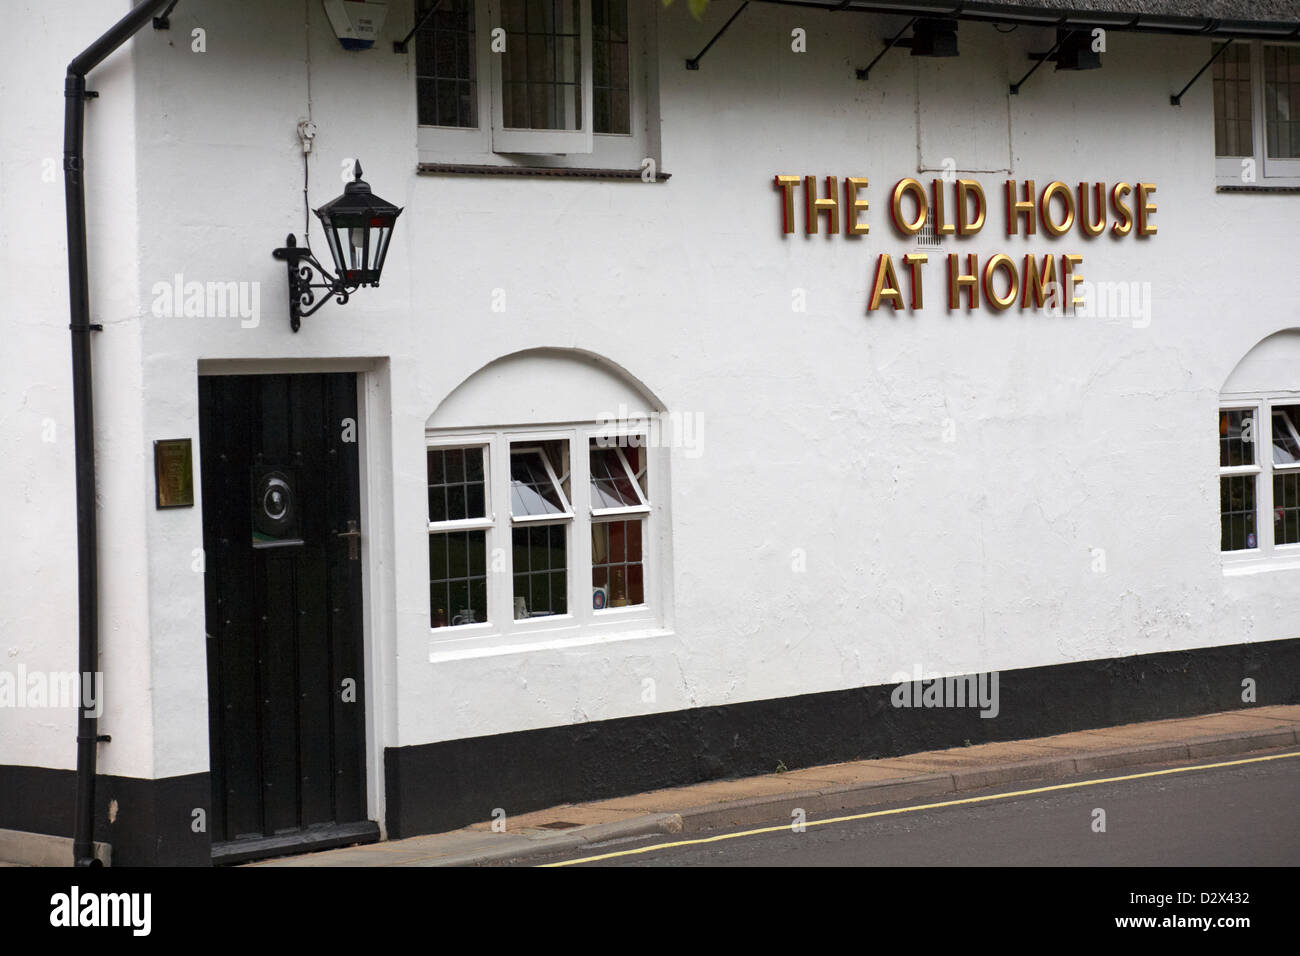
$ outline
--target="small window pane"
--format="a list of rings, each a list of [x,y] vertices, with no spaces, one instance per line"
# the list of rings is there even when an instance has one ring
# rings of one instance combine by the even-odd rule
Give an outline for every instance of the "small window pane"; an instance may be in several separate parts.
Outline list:
[[[1272,411],[1272,447],[1273,461],[1275,465],[1287,465],[1300,464],[1300,405],[1274,407]]]
[[[448,482],[462,482],[464,478],[464,455],[462,449],[446,449],[444,453],[445,472]]]
[[[468,482],[480,482],[484,480],[483,459],[482,453],[466,455],[464,459],[465,477]]]
[[[485,485],[481,482],[466,482],[466,516],[484,516],[486,511],[485,502]]]
[[[1289,159],[1300,158],[1300,101],[1295,80],[1300,80],[1300,47],[1270,45],[1264,47],[1265,79],[1264,77],[1266,143],[1268,156]]]
[[[458,484],[447,487],[447,516],[449,520],[465,519],[467,515],[467,505],[464,485]]]
[[[626,134],[631,129],[629,99],[630,75],[629,69],[626,0],[592,0],[593,36],[593,92],[595,104],[595,133]]]
[[[1280,545],[1300,543],[1300,472],[1288,472],[1274,475],[1274,539],[1276,544]]]
[[[429,521],[434,522],[480,518],[486,517],[486,487],[483,462],[484,448],[430,448],[427,454]]]
[[[474,13],[475,0],[441,0],[439,7],[424,23],[413,40],[416,55],[417,111],[419,125],[471,128],[477,127],[477,78]],[[417,21],[427,13],[436,0],[418,0],[415,13]]]
[[[642,541],[644,519],[638,518],[632,520],[599,522],[592,525],[592,569],[593,605],[597,608],[645,604]]]
[[[513,517],[545,515],[558,515],[567,513],[567,507],[560,489],[552,478],[542,451],[532,450],[518,451],[511,449],[511,508]]]
[[[1251,127],[1251,89],[1250,48],[1248,44],[1235,43],[1229,45],[1229,49],[1213,62],[1213,97],[1215,113],[1215,143],[1217,156],[1253,156],[1253,139]],[[1222,45],[1216,45],[1215,50],[1220,49]]]
[[[1258,547],[1255,524],[1256,506],[1256,477],[1251,475],[1221,477],[1221,551],[1251,550]]]
[[[565,525],[534,525],[514,528],[512,535],[515,617],[534,617],[567,613],[567,534]]]
[[[1255,452],[1253,410],[1225,410],[1220,412],[1219,419],[1220,449],[1220,467],[1248,466],[1256,463]]]
[[[636,463],[640,461],[640,448],[632,446],[621,448],[609,445],[610,439],[592,439],[590,446],[591,503],[592,509],[605,509],[642,506],[644,502],[638,494],[638,490],[644,495],[644,484],[643,479],[639,489],[637,483],[638,476]]]
[[[501,58],[503,115],[507,129],[583,130],[581,41],[578,0],[502,0],[502,18],[506,31],[506,54]]]
[[[636,444],[627,444],[620,446],[632,472],[633,476],[640,486],[643,497],[648,500],[649,495],[647,483],[647,477],[645,450],[645,436],[637,436]]]
[[[487,621],[486,588],[486,531],[463,532],[435,533],[429,534],[431,623],[433,628]]]
[[[592,507],[598,509],[609,508],[632,507],[640,505],[640,501],[616,450],[612,448],[594,448],[591,452],[591,483]]]

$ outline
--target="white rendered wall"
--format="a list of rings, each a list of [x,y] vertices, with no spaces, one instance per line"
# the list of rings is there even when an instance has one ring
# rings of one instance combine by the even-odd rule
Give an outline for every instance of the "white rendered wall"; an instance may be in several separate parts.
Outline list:
[[[332,39],[318,3],[184,0],[169,35],[146,31],[137,44],[136,156],[120,155],[140,197],[138,235],[109,223],[106,191],[92,209],[92,234],[109,249],[137,248],[142,380],[113,430],[139,450],[138,485],[104,486],[105,504],[148,528],[148,599],[128,571],[145,549],[126,535],[110,587],[124,620],[105,640],[131,664],[152,661],[154,740],[117,772],[179,774],[208,767],[202,576],[189,568],[201,538],[201,509],[155,512],[143,455],[161,437],[197,436],[196,377],[200,361],[377,358],[368,489],[368,621],[377,707],[371,745],[393,746],[888,682],[897,671],[1002,669],[1297,636],[1300,570],[1224,578],[1219,553],[1215,410],[1219,390],[1238,360],[1266,334],[1300,324],[1292,277],[1300,210],[1296,196],[1215,194],[1209,84],[1202,79],[1175,110],[1167,100],[1207,58],[1209,41],[1111,33],[1103,70],[1071,74],[1042,70],[997,114],[1010,125],[1011,178],[1157,182],[1158,235],[1146,240],[1010,239],[1002,235],[1002,173],[977,173],[991,204],[983,234],[940,251],[1081,254],[1087,279],[1152,283],[1151,324],[946,310],[941,263],[930,264],[923,312],[865,314],[876,254],[913,249],[887,225],[887,186],[917,172],[916,87],[933,62],[890,54],[860,83],[853,73],[903,21],[752,5],[693,73],[682,68],[734,8],[719,0],[700,25],[678,4],[659,15],[665,183],[417,176],[413,61],[388,51],[411,18],[394,0],[384,42],[370,53],[345,54]],[[640,640],[429,663],[424,437],[427,418],[461,381],[504,354],[549,346],[603,354],[675,411],[704,417],[702,455],[672,451],[673,630]],[[405,207],[381,287],[316,314],[293,336],[284,313],[284,270],[269,251],[302,226],[302,166],[294,125],[308,114],[308,79],[318,142],[310,160],[313,205],[338,193],[340,161],[359,152],[375,192]],[[33,352],[5,378],[6,428],[31,428],[45,412],[19,411],[24,387],[51,409],[68,403],[58,215],[49,225],[48,298],[24,289]],[[773,174],[870,177],[869,237],[781,235]],[[39,458],[27,438],[25,466],[5,460],[6,487],[62,487],[69,506],[39,577],[22,559],[4,585],[25,596],[49,579],[49,607],[5,620],[74,622],[74,576],[56,563],[71,546],[71,449]],[[153,283],[185,279],[261,282],[261,322],[148,316]],[[1049,33],[962,24],[963,57],[942,67],[1018,77]],[[47,746],[0,737],[5,762],[44,762]],[[52,512],[34,501],[21,519],[33,535]],[[808,54],[788,51],[793,27],[808,30]],[[205,28],[207,53],[191,53],[186,39]],[[806,290],[807,312],[792,311],[792,290]],[[642,700],[643,678],[656,679],[657,701]],[[507,293],[506,312],[491,311],[495,289]],[[1105,549],[1106,572],[1093,572],[1095,548]],[[70,734],[49,732],[71,759]]]
[[[57,4],[13,0],[4,8],[8,25],[0,39],[0,305],[5,341],[0,353],[0,485],[5,502],[0,607],[0,669],[45,674],[78,670],[77,560],[72,401],[63,180],[63,79],[67,63],[132,7],[128,0],[62,0]],[[94,338],[95,414],[99,516],[101,666],[106,675],[101,731],[114,736],[114,744],[100,748],[100,772],[150,776],[153,769],[149,600],[144,489],[151,469],[141,452],[141,355],[132,48],[128,44],[89,76],[88,87],[101,95],[86,105],[86,181],[91,320],[105,326]],[[71,708],[0,708],[0,763],[72,768],[75,764],[76,714]]]

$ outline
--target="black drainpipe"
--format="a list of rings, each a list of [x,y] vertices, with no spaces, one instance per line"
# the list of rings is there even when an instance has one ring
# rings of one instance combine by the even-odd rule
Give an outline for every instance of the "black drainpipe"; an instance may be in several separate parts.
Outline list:
[[[85,75],[130,38],[171,0],[144,0],[68,64],[65,82],[64,164],[74,416],[78,551],[79,634],[79,670],[84,681],[98,671],[98,601],[92,372],[90,334],[103,328],[90,322],[83,171],[84,107],[87,94]],[[73,855],[75,866],[94,866],[94,792],[98,719],[87,714],[84,698],[78,712],[76,790]]]

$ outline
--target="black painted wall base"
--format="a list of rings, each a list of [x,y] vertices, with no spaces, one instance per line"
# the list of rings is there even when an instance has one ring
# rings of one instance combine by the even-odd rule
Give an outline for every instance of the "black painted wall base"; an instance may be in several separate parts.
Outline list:
[[[194,832],[195,809],[206,811],[210,803],[209,774],[203,773],[155,780],[114,776],[97,776],[95,841],[111,843],[113,866],[211,866],[211,852],[208,832]],[[0,828],[72,837],[75,793],[75,771],[25,766],[0,765]]]
[[[895,708],[891,703],[892,684],[386,749],[387,832],[391,838],[443,831],[490,819],[496,807],[511,814],[714,779],[773,772],[781,762],[789,769],[994,741],[1013,740],[1129,723],[1276,704],[1300,704],[1300,638],[1004,671],[999,674],[999,714],[982,719],[977,708]],[[1244,678],[1256,681],[1256,702],[1242,702]]]
[[[385,750],[388,835],[393,838],[443,831],[488,819],[498,806],[510,814],[713,779],[771,772],[782,762],[788,769],[982,742],[1019,739],[1128,723],[1268,705],[1300,703],[1300,638],[1007,671],[999,673],[999,714],[981,719],[978,708],[895,708],[891,703],[892,684],[526,731]],[[112,843],[114,866],[212,865],[209,834],[194,831],[194,811],[210,807],[209,774],[194,774],[158,780],[108,776],[98,777],[96,840]],[[72,770],[0,765],[0,827],[71,837],[75,778]],[[1255,680],[1257,700],[1242,702],[1243,679]]]

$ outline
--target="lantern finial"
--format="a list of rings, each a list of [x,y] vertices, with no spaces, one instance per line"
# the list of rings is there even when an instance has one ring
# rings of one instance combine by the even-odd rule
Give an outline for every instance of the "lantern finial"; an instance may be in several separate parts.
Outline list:
[[[356,181],[360,181],[362,176],[362,169],[359,159],[355,161],[354,170],[354,176]]]

